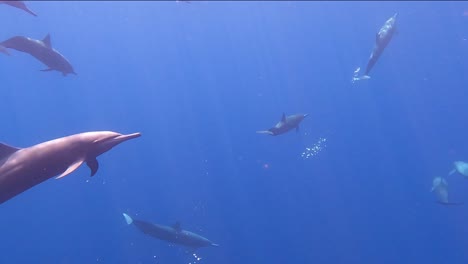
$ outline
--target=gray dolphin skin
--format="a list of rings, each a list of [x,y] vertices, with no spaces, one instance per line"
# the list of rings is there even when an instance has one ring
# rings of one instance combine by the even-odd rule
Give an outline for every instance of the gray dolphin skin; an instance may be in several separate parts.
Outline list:
[[[29,9],[23,1],[0,1],[0,4],[6,4],[11,6],[22,10],[34,16],[38,16],[34,12]]]
[[[257,131],[257,133],[262,134],[267,134],[275,136],[278,135],[283,134],[295,128],[297,132],[298,130],[299,132],[299,125],[302,121],[304,118],[308,116],[308,114],[298,114],[287,116],[283,113],[281,121],[279,122],[273,127],[267,130],[261,131]]]
[[[65,57],[56,50],[52,48],[50,37],[49,33],[43,40],[37,40],[22,36],[16,36],[6,40],[0,43],[0,51],[8,54],[6,48],[14,49],[21,52],[27,53],[34,57],[49,67],[41,71],[50,71],[55,70],[61,72],[65,76],[68,74],[76,74],[72,66]]]
[[[0,204],[44,181],[59,174],[58,179],[68,175],[74,171],[85,162],[91,170],[91,177],[97,172],[99,165],[96,157],[108,151],[117,145],[128,140],[140,137],[140,133],[136,133],[125,135],[110,131],[97,131],[81,133],[44,142],[27,148],[17,148],[0,143]]]
[[[170,242],[188,247],[194,249],[210,246],[220,246],[212,242],[206,238],[192,232],[181,229],[179,222],[172,226],[167,226],[156,224],[150,223],[145,221],[133,219],[127,214],[123,213],[123,215],[128,225],[134,224],[140,231],[152,237]]]
[[[398,13],[395,13],[392,17],[388,19],[376,35],[376,42],[373,50],[368,61],[366,69],[364,75],[367,76],[376,63],[386,47],[391,40],[396,30],[396,20]]]

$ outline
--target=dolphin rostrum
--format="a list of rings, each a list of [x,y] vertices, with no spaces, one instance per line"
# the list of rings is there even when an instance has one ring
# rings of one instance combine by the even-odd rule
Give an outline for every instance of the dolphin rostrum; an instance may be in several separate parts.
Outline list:
[[[360,67],[355,70],[354,75],[353,82],[359,80],[370,79],[369,73],[374,66],[385,49],[391,40],[396,31],[396,19],[399,13],[395,13],[392,17],[388,19],[376,35],[375,38],[375,45],[373,51],[370,56],[363,76],[359,77],[358,76],[360,69]]]
[[[433,185],[431,191],[435,193],[437,197],[438,198],[437,203],[444,205],[462,205],[462,203],[457,203],[449,202],[448,197],[448,184],[446,180],[441,177],[437,177],[433,179]]]
[[[68,74],[76,74],[72,66],[66,58],[56,50],[52,48],[50,37],[49,33],[43,40],[37,40],[22,36],[16,36],[6,40],[0,43],[0,52],[4,53],[9,54],[6,48],[14,49],[29,54],[45,64],[48,68],[41,71],[50,71],[55,70],[61,72],[65,76]]]
[[[17,1],[11,0],[9,1],[0,1],[0,4],[6,4],[11,6],[22,10],[25,11],[34,16],[38,16],[34,12],[29,9],[23,1]]]
[[[267,134],[275,136],[278,135],[285,133],[295,128],[297,132],[298,130],[299,132],[299,125],[302,121],[304,118],[308,116],[308,114],[298,114],[287,116],[283,113],[281,120],[273,127],[267,130],[261,131],[257,131],[257,133],[262,134]]]
[[[127,224],[129,225],[133,223],[140,231],[146,234],[155,238],[178,244],[195,249],[202,247],[211,246],[220,246],[212,242],[206,238],[192,232],[185,230],[183,230],[178,222],[171,226],[167,226],[156,224],[150,223],[145,221],[133,219],[128,215],[124,213],[123,214]]]
[[[122,142],[139,137],[141,133],[136,133],[125,135],[109,131],[95,131],[82,133],[56,139],[25,148],[18,148],[10,146],[4,144],[0,144],[0,204],[44,181],[59,174],[58,179],[67,176],[78,168],[85,162],[91,170],[91,176],[95,175],[98,169],[99,165],[96,157],[106,152]]]

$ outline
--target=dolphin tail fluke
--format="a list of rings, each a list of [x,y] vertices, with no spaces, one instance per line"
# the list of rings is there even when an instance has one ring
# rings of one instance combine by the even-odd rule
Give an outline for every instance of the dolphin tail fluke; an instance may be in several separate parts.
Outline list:
[[[455,173],[456,171],[456,169],[454,169],[450,171],[448,175],[451,175]]]
[[[359,66],[354,72],[353,77],[351,81],[353,83],[357,81],[370,79],[371,77],[368,75],[367,74],[360,76],[359,75],[361,69]]]
[[[263,130],[265,131],[256,131],[256,133],[261,134],[265,134],[274,135],[273,132],[272,132],[268,130]]]
[[[133,223],[133,219],[128,215],[124,213],[123,214],[123,215],[127,224],[129,225]]]

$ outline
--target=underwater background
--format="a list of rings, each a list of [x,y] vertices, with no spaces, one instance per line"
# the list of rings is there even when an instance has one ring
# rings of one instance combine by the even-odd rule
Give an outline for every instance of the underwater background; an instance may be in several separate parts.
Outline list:
[[[100,169],[92,179],[86,166],[62,180],[50,179],[1,205],[0,263],[302,263],[468,263],[468,206],[442,206],[431,191],[433,177],[447,177],[452,201],[468,203],[468,181],[459,175],[447,175],[456,160],[468,160],[467,116],[468,112],[468,3],[464,2],[175,2],[117,2],[28,1],[27,6],[39,15],[35,17],[5,5],[0,6],[1,40],[18,35],[39,39],[50,33],[52,45],[70,61],[77,74],[63,77],[57,72],[40,72],[46,67],[27,54],[12,51],[12,56],[0,55],[1,95],[0,114],[3,122],[0,141],[14,146],[25,147],[56,138],[87,131],[108,130],[124,133],[141,132],[143,137],[121,145],[99,157]],[[183,228],[201,234],[221,246],[197,249],[196,256],[182,247],[152,238],[127,225],[122,216],[124,212],[150,222],[171,225],[179,220]],[[353,69],[365,64],[374,45],[375,35],[386,20],[398,11],[397,32],[373,70],[371,79],[351,84]],[[254,133],[271,127],[279,121],[283,112],[287,114],[308,113],[299,130],[275,137]]]

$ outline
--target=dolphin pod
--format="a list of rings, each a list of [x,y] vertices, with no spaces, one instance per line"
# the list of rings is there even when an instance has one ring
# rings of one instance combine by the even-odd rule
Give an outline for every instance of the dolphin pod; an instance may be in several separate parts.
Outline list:
[[[59,175],[57,179],[67,176],[79,167],[86,162],[91,171],[91,177],[98,171],[99,164],[96,158],[122,142],[139,137],[141,133],[136,133],[125,135],[110,131],[95,131],[89,132],[81,133],[44,142],[27,148],[18,148],[3,144],[0,144],[0,204],[8,200],[42,182],[52,177]]]
[[[370,78],[369,74],[372,69],[393,37],[396,31],[396,19],[399,13],[395,13],[392,17],[388,19],[378,32],[375,37],[375,45],[373,50],[370,56],[363,76],[358,77],[360,69],[360,67],[356,69],[354,73],[353,82],[360,80],[368,79]]]
[[[278,135],[283,134],[295,128],[298,133],[299,129],[299,125],[302,121],[304,118],[308,116],[308,114],[299,114],[287,116],[283,113],[281,120],[273,127],[267,130],[261,131],[257,131],[257,133],[262,134],[268,134],[274,136]]]
[[[216,247],[220,245],[214,243],[206,238],[192,232],[185,230],[181,229],[180,223],[177,223],[172,226],[168,226],[151,223],[145,221],[133,219],[127,214],[123,213],[125,220],[128,225],[134,224],[141,232],[155,238],[162,240],[189,247],[195,249],[202,247],[212,246]]]
[[[27,53],[34,57],[49,67],[41,71],[50,71],[55,70],[61,72],[64,77],[68,74],[76,74],[72,66],[65,57],[56,50],[52,48],[50,37],[49,33],[43,40],[37,40],[22,36],[16,36],[6,40],[0,43],[0,52],[4,53],[9,54],[6,48],[14,49],[21,52]]]
[[[0,4],[5,4],[22,10],[34,16],[37,16],[37,14],[33,12],[33,11],[29,9],[23,1],[13,1],[9,0],[11,1],[0,1]]]

